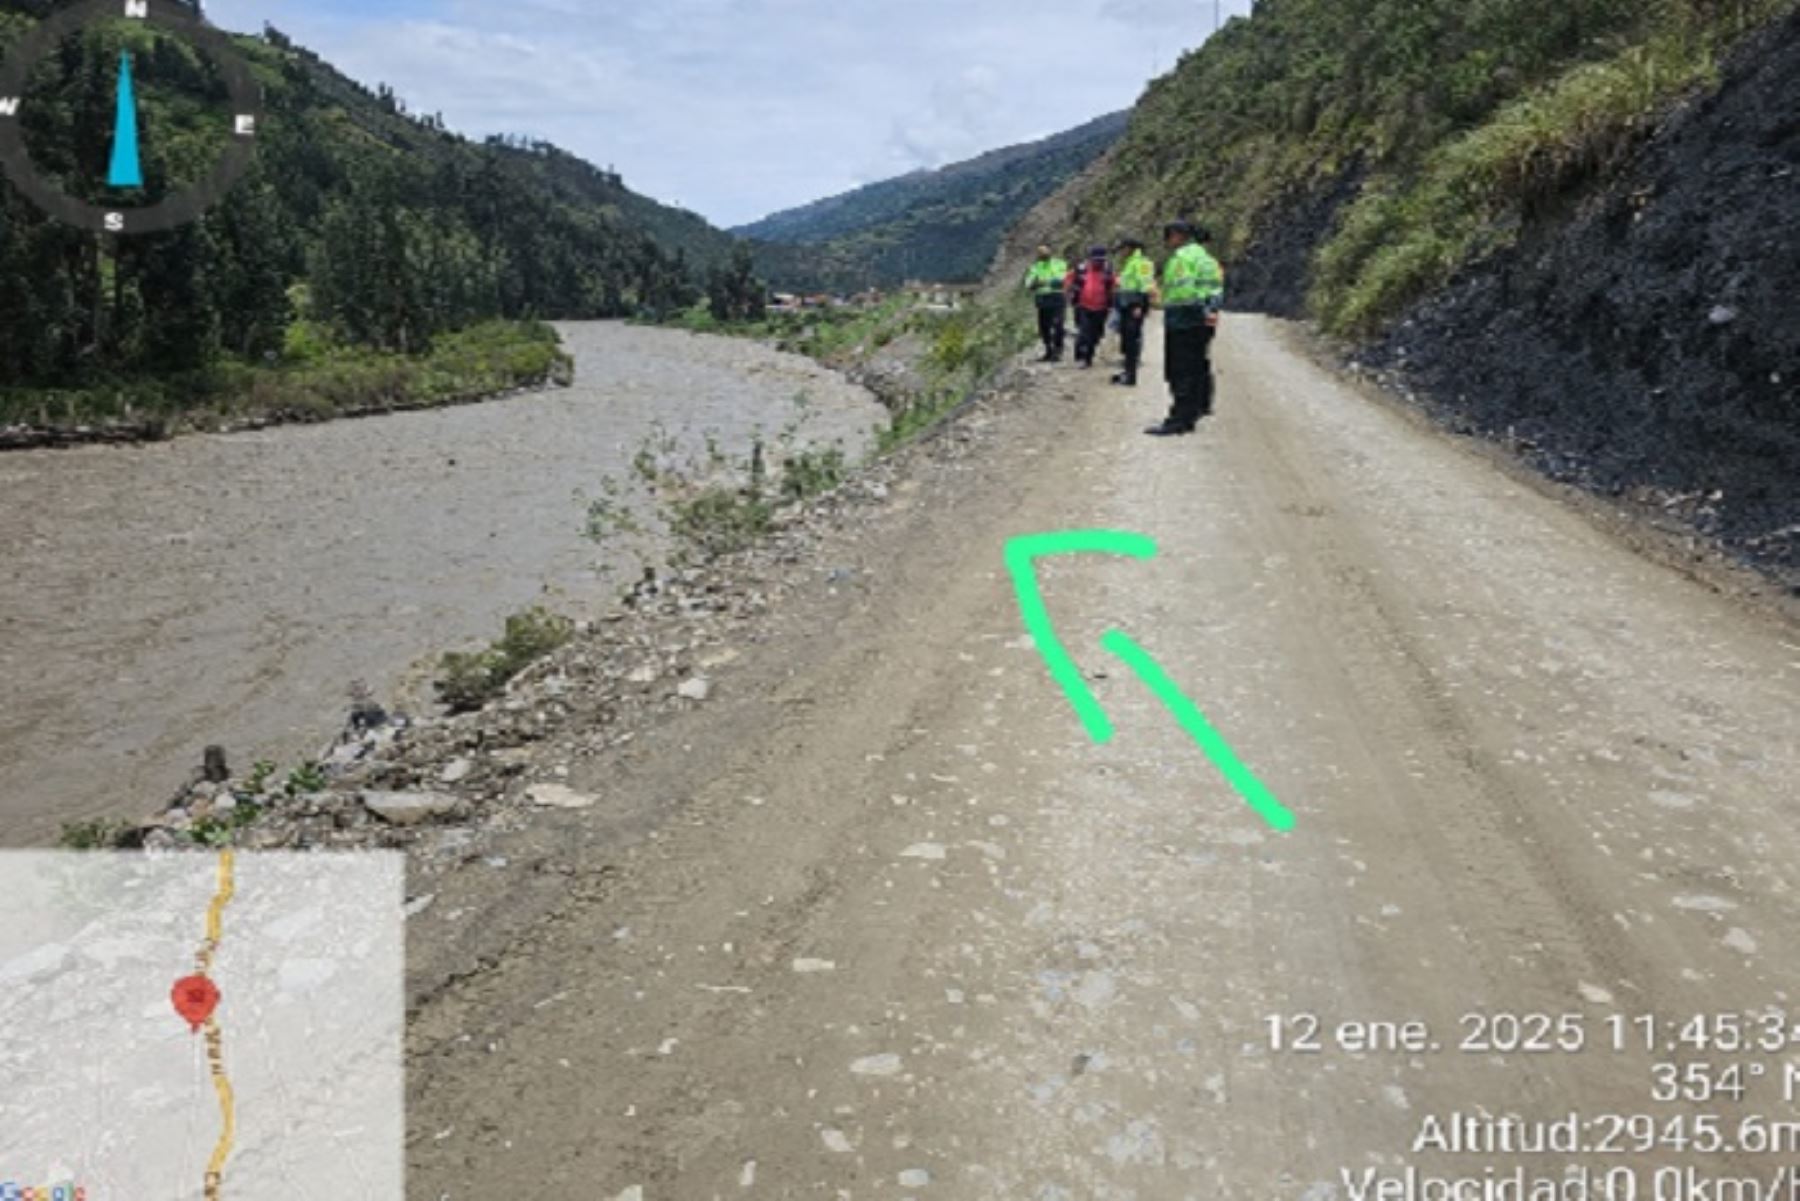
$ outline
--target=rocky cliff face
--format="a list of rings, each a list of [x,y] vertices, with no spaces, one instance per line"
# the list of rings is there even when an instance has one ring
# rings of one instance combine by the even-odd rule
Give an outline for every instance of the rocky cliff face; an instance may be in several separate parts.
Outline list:
[[[1800,323],[1794,304],[1800,293],[1800,11],[1745,45],[1732,57],[1722,88],[1677,110],[1621,174],[1559,219],[1545,221],[1518,246],[1465,273],[1452,287],[1416,308],[1368,352],[1372,363],[1397,369],[1444,414],[1483,433],[1508,437],[1552,475],[1676,514],[1800,591]]]

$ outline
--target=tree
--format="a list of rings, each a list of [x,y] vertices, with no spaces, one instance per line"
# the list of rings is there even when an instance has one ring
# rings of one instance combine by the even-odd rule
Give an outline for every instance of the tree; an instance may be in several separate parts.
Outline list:
[[[215,244],[204,223],[196,222],[165,233],[146,236],[142,241],[141,268],[137,283],[146,315],[141,341],[142,353],[140,366],[161,373],[191,370],[210,363],[218,350],[219,316],[205,265],[213,261]]]
[[[280,349],[291,314],[287,291],[291,280],[286,266],[291,259],[290,236],[282,220],[278,202],[269,184],[254,176],[245,180],[207,220],[216,231],[218,247],[215,292],[220,313],[220,338],[225,348],[252,359]]]
[[[736,320],[759,321],[765,314],[765,287],[755,276],[751,253],[747,245],[740,243],[735,247],[729,268],[716,268],[710,273],[708,286],[709,308],[714,318],[722,322]]]

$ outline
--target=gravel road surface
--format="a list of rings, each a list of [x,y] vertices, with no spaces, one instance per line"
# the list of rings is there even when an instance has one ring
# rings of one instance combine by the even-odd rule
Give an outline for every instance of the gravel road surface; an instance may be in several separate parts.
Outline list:
[[[1792,628],[1634,554],[1577,512],[1321,371],[1270,321],[1232,315],[1220,344],[1221,414],[1192,439],[1144,439],[1163,393],[1108,388],[1104,373],[1035,368],[1027,395],[971,417],[981,454],[925,459],[872,523],[829,547],[815,590],[720,678],[716,698],[571,780],[606,803],[520,834],[503,859],[472,861],[412,925],[411,1170],[415,1196],[598,1198],[816,1197],[1350,1199],[1387,1173],[1562,1172],[1565,1161],[1651,1173],[1661,1164],[1768,1177],[1794,1156],[1669,1150],[1568,1156],[1413,1150],[1432,1118],[1718,1114],[1783,1118],[1783,1047],[1745,1055],[1641,1045],[1635,1018],[1760,1011],[1796,993],[1800,644]],[[1050,612],[1119,733],[1105,746],[1090,741],[1023,633],[1002,549],[1019,534],[1094,528],[1139,531],[1161,547],[1153,561],[1069,557],[1041,569]],[[1116,627],[1141,642],[1298,820],[1288,834],[1267,829],[1100,636]],[[1764,1062],[1744,1101],[1654,1101],[1654,1062]],[[475,926],[544,874],[564,879],[556,911],[478,959],[458,959]],[[1423,1023],[1387,1047],[1344,1022]]]

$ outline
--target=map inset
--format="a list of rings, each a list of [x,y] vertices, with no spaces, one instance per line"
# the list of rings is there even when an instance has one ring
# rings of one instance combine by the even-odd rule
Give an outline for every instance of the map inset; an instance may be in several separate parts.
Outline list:
[[[223,852],[171,855],[12,852],[0,854],[6,900],[0,936],[0,1195],[96,1201],[275,1201],[323,1196],[398,1201],[403,1197],[403,855],[382,853],[285,855]]]

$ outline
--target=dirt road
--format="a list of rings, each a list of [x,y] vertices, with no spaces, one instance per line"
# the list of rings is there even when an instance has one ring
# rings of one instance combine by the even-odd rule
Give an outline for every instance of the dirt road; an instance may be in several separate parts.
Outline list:
[[[1583,517],[1323,373],[1271,322],[1234,316],[1220,345],[1221,414],[1194,439],[1144,439],[1162,390],[1109,390],[1103,373],[1037,368],[1029,395],[972,418],[973,445],[924,459],[871,528],[843,537],[817,565],[818,586],[720,679],[719,698],[577,780],[606,805],[544,823],[448,880],[413,927],[412,1190],[418,1198],[508,1196],[524,1180],[542,1198],[847,1197],[1245,1199],[1428,1195],[1374,1192],[1385,1174],[1633,1169],[1647,1197],[1656,1165],[1769,1175],[1800,1156],[1649,1151],[1572,1157],[1413,1149],[1433,1117],[1583,1118],[1586,1142],[1604,1143],[1606,1115],[1794,1116],[1780,1089],[1786,1046],[1751,1054],[1642,1048],[1637,1018],[1762,1011],[1800,988],[1795,892],[1800,636],[1624,549]],[[1120,734],[1092,744],[1023,633],[1001,550],[1017,534],[1081,528],[1136,530],[1161,545],[1154,561],[1067,559],[1043,569],[1048,606]],[[1143,643],[1298,819],[1290,834],[1267,830],[1138,680],[1097,644],[1114,627]],[[1653,1061],[1766,1062],[1745,1099],[1684,1106],[1653,1101]],[[1414,1049],[1356,1051],[1348,1021],[1427,1024]],[[1319,1051],[1271,1049],[1270,1015],[1317,1015]],[[1286,1042],[1305,1041],[1310,1021],[1282,1022]]]

